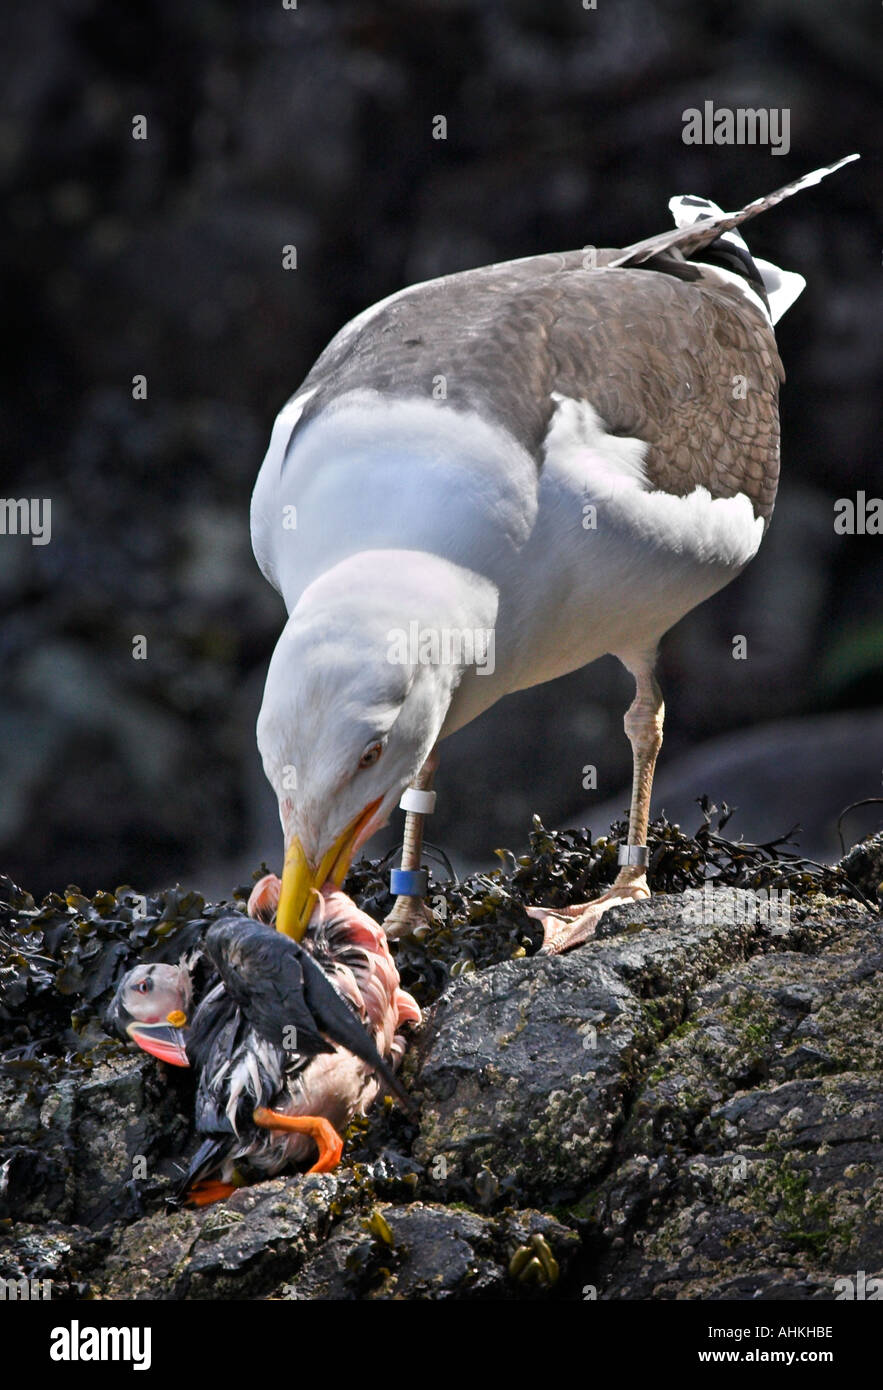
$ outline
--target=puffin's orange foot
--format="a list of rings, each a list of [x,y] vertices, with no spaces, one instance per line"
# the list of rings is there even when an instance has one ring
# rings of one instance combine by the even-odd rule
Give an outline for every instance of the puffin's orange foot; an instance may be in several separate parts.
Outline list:
[[[202,1207],[227,1198],[239,1189],[236,1184],[226,1183],[219,1180],[206,1179],[194,1183],[187,1193],[186,1200],[186,1205]]]
[[[277,910],[281,888],[281,880],[274,874],[270,873],[263,876],[255,885],[248,899],[247,908],[248,915],[267,924],[272,924]]]
[[[607,891],[591,902],[563,908],[526,907],[527,914],[541,922],[544,929],[544,942],[540,952],[546,954],[559,954],[583,943],[593,936],[603,915],[609,908],[651,897],[646,878],[643,874],[638,878],[623,882],[617,880]]]
[[[319,1151],[318,1161],[307,1171],[312,1172],[331,1172],[340,1160],[343,1148],[343,1139],[325,1117],[288,1115],[260,1106],[253,1113],[254,1122],[262,1127],[284,1131],[308,1134],[313,1140]]]

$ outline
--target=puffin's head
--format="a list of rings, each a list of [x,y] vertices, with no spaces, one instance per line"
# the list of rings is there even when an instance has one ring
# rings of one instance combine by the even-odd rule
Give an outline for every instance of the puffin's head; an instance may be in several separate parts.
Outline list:
[[[272,656],[257,727],[258,743],[267,775],[277,794],[285,842],[285,859],[276,928],[300,940],[309,922],[317,894],[327,884],[341,886],[355,852],[388,818],[436,742],[463,671],[460,665],[419,661],[407,643],[410,622],[425,624],[428,605],[439,605],[438,585],[448,582],[447,602],[458,602],[456,568],[446,562],[410,552],[363,552],[326,572],[302,593]]]
[[[188,1066],[184,1036],[181,1030],[189,1019],[192,997],[191,977],[186,966],[157,963],[138,965],[123,977],[110,1008],[109,1020],[120,1033],[126,1035],[140,1047],[154,1056],[175,1065]]]

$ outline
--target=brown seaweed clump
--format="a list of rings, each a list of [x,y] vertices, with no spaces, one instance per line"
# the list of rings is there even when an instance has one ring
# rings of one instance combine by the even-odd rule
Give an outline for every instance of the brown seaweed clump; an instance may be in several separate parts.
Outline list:
[[[73,885],[37,905],[28,893],[0,875],[0,1054],[7,1060],[64,1055],[73,1060],[107,1037],[102,1020],[120,977],[139,961],[175,962],[197,944],[213,921],[233,910],[243,911],[250,886],[236,887],[231,901],[208,905],[200,894],[177,886],[145,897],[128,885],[86,897]],[[434,921],[395,947],[402,982],[423,1007],[435,1001],[453,977],[509,959],[536,954],[542,940],[542,929],[524,910],[529,903],[563,906],[591,898],[615,878],[617,847],[626,830],[625,822],[614,823],[607,835],[594,839],[589,829],[549,831],[535,815],[526,852],[497,851],[500,867],[462,880],[431,878],[430,898]],[[789,889],[798,899],[816,893],[868,902],[858,874],[804,860],[793,849],[791,833],[762,845],[728,841],[722,833],[731,812],[724,802],[719,812],[705,796],[699,800],[703,821],[692,836],[661,816],[649,827],[650,880],[656,893],[675,893],[713,881],[715,885],[746,889]],[[362,909],[381,922],[393,904],[386,860],[362,859],[354,863],[344,888]]]

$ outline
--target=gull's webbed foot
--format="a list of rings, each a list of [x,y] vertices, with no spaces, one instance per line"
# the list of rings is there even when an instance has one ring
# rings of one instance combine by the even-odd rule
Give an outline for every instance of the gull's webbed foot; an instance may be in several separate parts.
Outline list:
[[[413,934],[418,928],[436,924],[431,910],[427,906],[424,899],[420,897],[400,895],[397,899],[391,911],[382,924],[388,938],[397,939]]]
[[[587,903],[561,908],[527,907],[527,914],[541,922],[544,929],[544,942],[540,952],[546,954],[559,954],[583,943],[593,936],[607,909],[651,897],[644,871],[639,874],[621,874],[613,885],[597,898]]]

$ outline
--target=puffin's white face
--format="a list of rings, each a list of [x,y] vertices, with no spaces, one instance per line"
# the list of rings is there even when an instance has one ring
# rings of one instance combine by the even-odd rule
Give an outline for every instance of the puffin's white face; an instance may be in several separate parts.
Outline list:
[[[156,963],[139,965],[127,973],[118,988],[113,1007],[117,1024],[143,1050],[171,1065],[189,1067],[185,1037],[181,1030],[188,1021],[192,999],[192,986],[189,970],[184,962],[178,966]]]
[[[265,770],[278,798],[287,852],[276,927],[298,937],[305,931],[315,900],[313,890],[320,890],[327,881],[341,885],[354,853],[388,818],[435,743],[450,700],[451,679],[436,668],[391,664],[385,632],[373,639],[362,631],[357,640],[329,629],[327,613],[319,623],[290,620],[272,658],[256,732]]]
[[[119,1004],[128,1016],[141,1023],[157,1023],[167,1021],[170,1014],[187,1014],[190,1005],[191,989],[189,973],[181,967],[161,963],[136,966],[124,979],[119,989]]]

